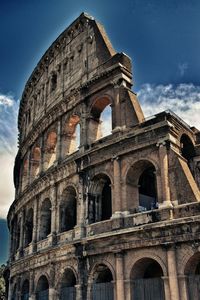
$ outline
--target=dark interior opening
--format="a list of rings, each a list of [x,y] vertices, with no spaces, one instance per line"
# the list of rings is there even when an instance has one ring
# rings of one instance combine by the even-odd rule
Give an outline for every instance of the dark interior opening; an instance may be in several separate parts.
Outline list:
[[[181,143],[181,153],[184,158],[189,162],[195,155],[195,150],[192,142],[188,136],[184,134],[183,134],[180,141]]]
[[[163,276],[163,272],[160,266],[157,262],[153,262],[149,264],[146,269],[144,273],[144,277],[142,278],[158,278]]]
[[[138,182],[139,186],[139,205],[145,209],[143,210],[148,210],[155,209],[157,206],[157,197],[156,182],[155,169],[154,167],[150,167],[146,169],[145,169],[141,175]]]
[[[96,279],[96,283],[107,283],[113,281],[113,277],[111,272],[106,266],[102,265],[98,267],[98,274]]]
[[[77,222],[77,213],[76,194],[75,189],[71,187],[64,192],[64,193],[62,202],[60,208],[60,218],[61,222],[60,229],[61,232],[67,231],[72,229],[76,226]]]
[[[27,217],[25,223],[25,246],[26,246],[30,243],[32,242],[33,230],[33,209],[30,209],[28,212]]]
[[[108,178],[104,185],[102,192],[102,211],[101,220],[106,220],[110,218],[112,214],[112,207],[111,190],[111,183],[109,179]]]

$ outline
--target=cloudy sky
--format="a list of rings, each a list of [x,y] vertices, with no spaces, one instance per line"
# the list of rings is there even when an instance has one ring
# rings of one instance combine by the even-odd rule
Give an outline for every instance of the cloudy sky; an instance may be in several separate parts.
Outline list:
[[[200,0],[170,0],[166,1],[154,0],[126,0],[118,2],[113,0],[103,0],[99,1],[89,0],[82,1],[62,0],[1,0],[0,19],[0,34],[1,38],[0,57],[0,183],[0,240],[7,246],[6,216],[8,208],[14,198],[14,191],[12,183],[12,174],[13,162],[17,146],[16,140],[17,136],[16,122],[18,110],[18,105],[25,83],[38,61],[49,46],[64,29],[83,11],[87,12],[92,15],[103,24],[117,52],[124,52],[132,58],[133,64],[134,84],[133,89],[138,95],[146,116],[168,109],[172,109],[189,124],[200,128],[199,114],[200,110],[200,78],[199,74],[200,66]],[[0,247],[0,263],[6,260],[7,247]]]

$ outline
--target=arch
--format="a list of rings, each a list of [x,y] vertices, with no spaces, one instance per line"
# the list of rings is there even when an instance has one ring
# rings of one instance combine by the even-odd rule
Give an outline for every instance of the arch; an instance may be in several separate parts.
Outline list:
[[[190,300],[195,299],[199,300],[200,298],[200,252],[196,252],[192,257],[190,257],[186,264],[184,272],[187,277],[187,281],[188,299]]]
[[[54,92],[52,91],[56,90],[57,86],[57,76],[56,72],[52,72],[51,74],[50,83],[50,92]]]
[[[133,212],[137,212],[154,209],[158,207],[157,187],[156,170],[154,164],[148,160],[139,160],[132,165],[129,169],[127,173],[126,180],[126,195],[128,202],[128,210]]]
[[[21,293],[21,300],[28,300],[29,298],[29,281],[27,278],[23,283]]]
[[[97,174],[92,180],[88,196],[88,215],[89,223],[100,222],[98,221],[108,220],[112,215],[112,198],[111,181],[109,177],[107,175],[103,174]]]
[[[68,186],[63,192],[61,201],[60,206],[60,232],[62,232],[67,231],[72,229],[76,226],[77,222],[77,194],[75,188],[72,186]]]
[[[193,158],[195,155],[195,149],[193,143],[191,139],[188,135],[184,134],[183,133],[180,139],[181,153],[181,154],[187,161],[188,166],[193,176],[194,176],[194,167]]]
[[[136,261],[133,266],[131,272],[131,280],[132,284],[131,295],[131,299],[134,300],[140,299],[141,300],[155,300],[153,299],[161,300],[165,300],[164,283],[162,278],[164,274],[163,270],[161,266],[157,261],[153,259],[148,257],[144,257]]]
[[[76,299],[76,289],[75,287],[77,283],[76,277],[73,270],[70,268],[69,268],[65,269],[65,270],[61,280],[60,287],[60,299],[63,300],[67,299],[74,300]]]
[[[113,279],[113,275],[110,269],[106,264],[102,263],[101,263],[97,265],[96,265],[94,270],[93,273],[92,292],[92,299],[95,300],[101,299],[104,300],[113,300],[114,298],[114,292]]]
[[[48,300],[49,298],[49,283],[47,277],[45,275],[41,275],[37,283],[36,292],[36,300]]]
[[[90,117],[88,129],[89,131],[89,142],[91,143],[112,133],[112,116],[111,101],[109,97],[104,95],[104,96],[97,98],[93,103],[90,112]]]
[[[36,178],[40,171],[41,154],[41,150],[39,146],[35,146],[32,150],[31,155],[31,179],[34,180]]]
[[[41,240],[47,238],[47,237],[51,232],[51,202],[47,197],[42,203],[40,213],[40,234],[39,239]]]
[[[24,231],[25,231],[24,236],[24,243],[25,247],[32,242],[33,232],[33,208],[30,208],[27,213],[26,218],[25,216]]]
[[[52,166],[54,162],[56,159],[57,140],[57,135],[56,131],[53,130],[49,132],[46,138],[45,145],[44,165],[44,168],[47,169],[51,166]]]
[[[66,123],[64,127],[62,144],[63,146],[63,151],[62,149],[63,155],[63,157],[67,155],[69,155],[78,150],[78,149],[80,145],[80,117],[77,115],[73,114]]]
[[[180,139],[181,149],[181,155],[189,162],[195,155],[195,149],[192,141],[188,135],[184,134],[183,133]]]

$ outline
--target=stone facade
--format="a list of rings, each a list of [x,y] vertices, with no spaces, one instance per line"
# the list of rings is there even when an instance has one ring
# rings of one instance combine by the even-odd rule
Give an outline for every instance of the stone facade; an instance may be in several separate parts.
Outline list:
[[[16,196],[8,214],[8,221],[11,237],[9,267],[10,271],[8,299],[51,299],[71,299],[164,300],[193,300],[200,296],[198,289],[200,269],[200,133],[196,128],[192,128],[170,111],[161,112],[149,119],[145,119],[136,95],[131,89],[132,84],[131,59],[123,53],[116,53],[111,44],[102,26],[92,18],[82,13],[57,39],[46,52],[34,70],[25,87],[20,106],[18,123],[19,129],[19,150],[15,161],[14,176]],[[112,131],[106,136],[103,124],[110,121]],[[103,119],[102,114],[107,109],[107,116]]]

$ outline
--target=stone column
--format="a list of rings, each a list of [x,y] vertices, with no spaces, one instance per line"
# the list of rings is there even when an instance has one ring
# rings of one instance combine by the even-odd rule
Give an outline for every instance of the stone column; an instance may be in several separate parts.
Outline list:
[[[160,165],[161,177],[162,189],[163,203],[160,205],[163,206],[172,206],[170,199],[169,179],[168,170],[168,156],[166,147],[165,142],[158,145],[159,147],[159,155]]]
[[[40,163],[40,167],[39,171],[41,174],[44,170],[44,135],[42,135],[40,139],[40,152],[41,150],[40,154],[41,152]]]
[[[88,127],[89,123],[87,119],[88,115],[87,117],[87,108],[85,104],[83,104],[82,107],[81,115],[80,126],[80,142],[79,151],[84,151],[84,149],[88,143],[88,132],[89,128]]]
[[[164,283],[165,298],[166,300],[170,300],[171,299],[170,296],[169,279],[168,277],[164,277],[163,275],[162,279]]]
[[[176,259],[175,246],[172,246],[167,249],[167,263],[168,267],[169,283],[170,294],[171,296],[171,300],[182,300],[179,296],[179,288],[178,283],[177,272]]]
[[[11,285],[12,287],[11,280],[12,279],[9,279],[9,283],[8,296],[8,300],[11,300],[12,298],[12,290]]]
[[[57,293],[55,289],[51,287],[50,289],[49,287],[49,300],[54,300],[59,299],[57,297]]]
[[[28,163],[27,178],[27,185],[29,185],[31,181],[31,151],[29,150],[27,157]]]
[[[19,248],[21,252],[23,248],[24,231],[24,220],[25,222],[24,217],[25,212],[24,209],[21,213],[20,231],[20,235]]]
[[[78,300],[82,300],[82,286],[80,285],[75,285],[76,293],[76,298],[74,299]]]
[[[34,206],[33,211],[34,209],[33,216],[33,229],[32,244],[33,248],[32,246],[32,252],[34,252],[38,238],[37,234],[38,232],[38,200],[39,202],[38,195],[35,199],[34,204]]]
[[[120,165],[120,161],[119,157],[115,157],[114,159],[113,157],[113,163],[114,177],[113,175],[114,181],[114,186],[112,196],[112,217],[117,217],[121,215],[121,185],[120,187],[121,182]]]
[[[113,125],[112,127],[114,132],[120,130],[121,124],[121,117],[120,100],[120,88],[118,84],[116,83],[114,83],[114,93],[115,95],[114,100],[115,98],[114,106],[112,106],[112,124]]]
[[[56,198],[57,194],[57,190],[56,185],[52,185],[51,190],[52,207],[51,212],[51,233],[55,233],[56,231],[56,208],[57,200]]]
[[[123,253],[116,253],[115,257],[116,261],[116,288],[117,300],[120,300],[125,299],[124,281],[124,257]]]
[[[186,300],[188,299],[187,284],[187,276],[183,275],[179,275],[178,277],[179,281],[180,293],[180,299],[182,300]]]
[[[59,161],[60,161],[61,157],[61,144],[62,146],[61,139],[61,117],[58,121],[57,132],[57,143],[56,156],[56,160]]]
[[[36,294],[35,296],[34,290],[35,286],[34,285],[34,271],[31,271],[30,274],[29,283],[30,281],[29,286],[29,300],[35,300],[36,298]]]

